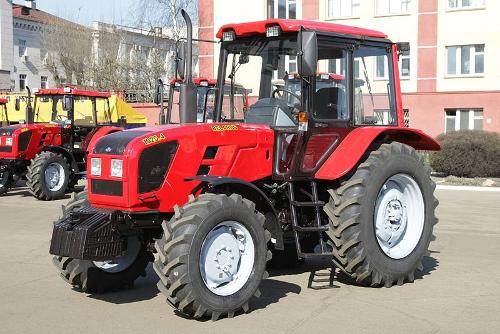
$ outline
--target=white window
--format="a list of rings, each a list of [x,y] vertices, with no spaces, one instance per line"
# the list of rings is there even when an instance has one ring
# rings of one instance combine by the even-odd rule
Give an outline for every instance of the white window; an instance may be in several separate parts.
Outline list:
[[[328,71],[329,73],[333,73],[341,75],[345,75],[345,67],[346,69],[345,62],[345,58],[340,58],[342,59],[329,59],[328,62]]]
[[[327,0],[327,14],[328,18],[352,17],[359,17],[360,7],[360,0]]]
[[[403,51],[400,56],[399,58],[400,76],[402,78],[409,78],[410,76],[410,51]]]
[[[447,47],[447,75],[471,75],[484,73],[484,44],[476,44],[478,45],[473,45],[451,46]]]
[[[387,80],[388,78],[388,57],[380,55],[375,57],[375,79],[380,80]]]
[[[26,56],[27,53],[26,40],[19,39],[19,57]]]
[[[445,109],[445,132],[457,131],[462,130],[483,130],[483,109]]]
[[[48,77],[46,76],[41,76],[41,83],[40,88],[44,89],[48,88]]]
[[[268,18],[294,19],[298,18],[297,17],[297,0],[268,0],[267,2],[268,14]]]
[[[387,15],[404,14],[409,12],[410,8],[411,0],[377,0],[376,13],[378,15]]]
[[[27,75],[24,74],[20,74],[19,77],[19,87],[20,91],[24,91],[26,89],[27,81]]]
[[[485,0],[448,0],[448,8],[451,9],[460,9],[473,8],[477,8],[484,7],[485,5]]]

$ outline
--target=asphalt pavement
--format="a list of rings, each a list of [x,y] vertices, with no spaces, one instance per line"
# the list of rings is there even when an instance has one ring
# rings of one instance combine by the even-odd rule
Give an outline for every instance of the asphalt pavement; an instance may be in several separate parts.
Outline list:
[[[390,288],[368,288],[356,286],[341,276],[335,282],[338,288],[317,291],[307,287],[312,270],[325,271],[329,262],[317,260],[287,271],[271,272],[271,277],[262,283],[262,297],[251,301],[249,313],[215,322],[184,319],[174,313],[156,287],[157,279],[151,267],[148,271],[148,276],[137,281],[133,289],[100,295],[89,295],[75,291],[59,277],[48,252],[52,223],[59,215],[61,206],[68,201],[42,202],[30,197],[25,189],[21,188],[0,198],[0,333],[239,333],[500,333],[500,192],[437,190],[439,224],[435,227],[436,240],[431,245],[431,256],[425,259],[423,272],[418,275],[414,283]]]

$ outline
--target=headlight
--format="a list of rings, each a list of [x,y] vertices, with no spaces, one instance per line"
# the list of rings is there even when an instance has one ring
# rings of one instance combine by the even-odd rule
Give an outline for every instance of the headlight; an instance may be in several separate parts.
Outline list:
[[[268,26],[266,29],[266,37],[276,37],[281,35],[281,29],[279,25],[271,25],[273,26]]]
[[[123,160],[117,159],[112,159],[111,162],[111,176],[121,178],[123,175]]]
[[[236,36],[235,35],[235,31],[233,30],[227,30],[229,31],[224,31],[222,36],[222,40],[223,42],[234,41]]]
[[[102,162],[100,158],[91,158],[91,175],[97,176],[101,176],[102,164]]]
[[[13,140],[13,138],[11,137],[7,137],[5,141],[6,146],[12,146]]]

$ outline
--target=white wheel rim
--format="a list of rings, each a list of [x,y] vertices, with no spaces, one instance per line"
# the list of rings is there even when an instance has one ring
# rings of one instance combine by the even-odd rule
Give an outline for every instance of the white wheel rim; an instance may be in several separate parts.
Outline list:
[[[129,268],[135,261],[139,253],[141,246],[141,244],[137,237],[129,237],[127,241],[127,249],[125,254],[116,258],[112,260],[104,261],[93,261],[94,265],[103,271],[110,273],[116,273],[121,272]]]
[[[203,243],[200,254],[200,272],[206,287],[213,293],[220,296],[226,296],[231,295],[239,291],[245,284],[248,280],[253,269],[255,254],[255,248],[252,236],[247,229],[241,224],[235,221],[226,221],[219,224],[208,233]]]
[[[420,188],[416,181],[410,176],[406,174],[396,174],[389,178],[381,188],[378,194],[374,212],[374,221],[377,240],[380,247],[387,256],[394,259],[401,259],[409,255],[416,247],[421,237],[423,231],[425,216],[425,209],[423,196]]]
[[[45,183],[48,189],[53,192],[59,191],[63,187],[65,180],[65,173],[64,169],[62,165],[58,163],[51,163],[45,170],[44,175],[45,179]]]

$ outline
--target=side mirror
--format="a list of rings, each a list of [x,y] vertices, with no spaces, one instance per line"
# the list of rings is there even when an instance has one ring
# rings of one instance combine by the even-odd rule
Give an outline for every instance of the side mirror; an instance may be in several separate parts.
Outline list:
[[[161,79],[158,79],[155,91],[154,98],[154,103],[157,105],[161,105],[163,101],[163,83]]]
[[[307,31],[301,31],[299,34],[298,42],[300,49],[299,48],[298,71],[301,77],[315,76],[317,72],[318,51],[317,44],[317,37],[315,32]]]
[[[182,79],[184,79],[185,75],[186,59],[185,60],[186,54],[186,43],[184,42],[179,42],[177,46],[176,65],[177,76]]]
[[[20,110],[20,97],[16,97],[15,100],[15,110],[18,111]]]

